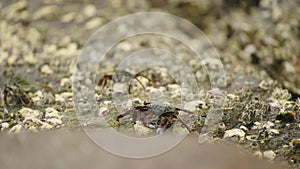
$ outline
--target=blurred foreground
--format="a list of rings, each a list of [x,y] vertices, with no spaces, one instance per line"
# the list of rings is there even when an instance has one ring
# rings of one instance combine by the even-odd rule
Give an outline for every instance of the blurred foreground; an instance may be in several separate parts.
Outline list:
[[[47,169],[58,168],[87,168],[91,169],[98,168],[107,168],[111,169],[124,168],[140,169],[139,168],[179,169],[183,168],[196,169],[277,169],[282,168],[263,160],[259,160],[229,145],[213,144],[201,145],[197,143],[197,138],[192,136],[187,137],[177,146],[171,150],[161,155],[152,158],[140,159],[129,159],[116,156],[104,151],[95,144],[82,132],[73,133],[61,132],[36,133],[24,133],[16,135],[6,135],[1,132],[0,143],[1,150],[0,157],[1,168],[14,169],[31,169],[40,168]]]

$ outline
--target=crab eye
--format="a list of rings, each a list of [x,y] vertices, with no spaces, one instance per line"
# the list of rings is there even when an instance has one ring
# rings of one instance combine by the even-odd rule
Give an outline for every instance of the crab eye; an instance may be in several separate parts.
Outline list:
[[[135,98],[134,100],[133,98],[133,103],[136,104],[141,104],[142,102],[139,98]]]

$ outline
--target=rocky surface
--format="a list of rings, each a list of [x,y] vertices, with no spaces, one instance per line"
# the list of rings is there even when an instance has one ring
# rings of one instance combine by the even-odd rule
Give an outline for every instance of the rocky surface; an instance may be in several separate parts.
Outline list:
[[[195,76],[199,90],[196,97],[192,96],[175,82],[173,77],[166,73],[166,69],[154,70],[145,70],[135,77],[131,66],[123,77],[131,79],[130,99],[128,104],[131,105],[138,99],[142,101],[162,101],[179,107],[183,97],[186,107],[196,113],[193,117],[180,116],[188,126],[193,129],[192,134],[200,134],[209,114],[220,114],[220,120],[212,128],[212,140],[217,142],[222,141],[237,142],[241,147],[246,148],[259,157],[282,162],[294,168],[300,168],[299,142],[300,136],[300,66],[299,36],[300,8],[299,1],[278,1],[264,0],[252,1],[244,0],[240,2],[202,1],[185,0],[151,1],[102,1],[95,3],[91,1],[46,1],[30,0],[11,1],[5,0],[0,2],[1,12],[0,29],[1,33],[0,62],[0,127],[2,132],[18,133],[24,131],[57,130],[75,130],[80,129],[80,124],[91,128],[112,126],[131,131],[138,130],[140,135],[155,132],[139,123],[132,124],[129,116],[118,124],[115,119],[119,112],[115,106],[110,86],[114,81],[109,78],[115,73],[114,69],[123,55],[127,55],[138,50],[153,47],[163,48],[180,54],[181,58],[192,71]],[[190,21],[200,28],[212,42],[220,56],[226,72],[226,84],[224,89],[211,89],[209,76],[204,66],[191,57],[188,48],[173,39],[149,35],[128,38],[113,47],[97,72],[97,78],[107,77],[95,88],[95,98],[97,102],[97,116],[105,117],[106,122],[96,120],[89,116],[76,116],[74,104],[74,93],[72,93],[72,77],[77,58],[89,37],[100,27],[121,16],[144,11],[155,11],[166,12],[180,16]],[[225,97],[223,108],[214,108],[216,94]],[[172,130],[182,132],[183,127],[176,123]],[[175,67],[178,75],[185,75],[181,69]],[[93,83],[90,79],[86,78],[84,84]],[[113,86],[122,90],[122,83]],[[163,64],[173,64],[167,60]],[[114,79],[121,81],[125,79]]]

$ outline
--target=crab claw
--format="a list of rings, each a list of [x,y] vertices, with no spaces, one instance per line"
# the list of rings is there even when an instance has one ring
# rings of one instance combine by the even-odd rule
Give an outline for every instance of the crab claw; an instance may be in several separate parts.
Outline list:
[[[120,122],[120,119],[125,116],[121,115],[118,115],[116,119],[117,122]]]

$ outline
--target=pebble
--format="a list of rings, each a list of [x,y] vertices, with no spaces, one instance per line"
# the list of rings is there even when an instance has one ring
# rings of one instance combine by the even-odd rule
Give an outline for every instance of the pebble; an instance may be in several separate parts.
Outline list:
[[[38,91],[34,93],[32,98],[31,98],[34,103],[38,103],[43,99],[43,95],[42,91],[38,90],[40,91]]]
[[[272,150],[268,150],[268,151],[263,152],[263,157],[268,158],[266,159],[273,160],[276,156],[276,155]]]
[[[36,117],[40,115],[40,112],[37,110],[29,109],[31,108],[24,108],[26,107],[23,108],[18,111],[22,116],[23,117],[26,119],[31,119]]]
[[[61,18],[61,22],[66,23],[71,22],[73,19],[74,21],[74,19],[76,15],[76,13],[75,12],[71,12],[69,13],[68,13],[62,16]]]
[[[2,123],[1,124],[1,131],[3,131],[5,129],[9,128],[10,125],[8,124],[10,123],[4,122]]]
[[[36,127],[34,126],[30,126],[28,129],[29,131],[36,132],[38,131]]]
[[[147,127],[146,127],[141,123],[143,122],[137,121],[136,120],[136,124],[134,126],[134,130],[137,135],[147,135],[153,132],[153,130]]]
[[[103,117],[101,116],[105,116],[109,113],[109,109],[106,107],[101,107],[99,110],[98,116]]]
[[[238,100],[239,98],[239,96],[232,94],[227,94],[227,98],[234,100]]]
[[[91,5],[86,5],[83,9],[83,14],[88,17],[91,17],[96,15],[97,13],[97,8],[93,5],[89,4]]]
[[[272,133],[276,134],[280,134],[280,131],[277,129],[270,129],[269,131]]]
[[[53,5],[47,5],[49,6],[45,6],[37,10],[34,14],[32,19],[35,20],[41,19],[43,18],[47,18],[45,17],[50,16],[56,13],[58,13],[59,9],[60,10],[57,6]]]
[[[62,120],[61,119],[53,118],[49,118],[51,119],[46,119],[46,122],[55,126],[62,124]]]
[[[42,122],[41,130],[42,129],[44,129],[49,130],[53,128],[53,125],[51,125],[47,123]]]
[[[59,95],[65,100],[69,100],[73,98],[73,93],[71,92],[64,92]]]
[[[234,136],[238,136],[240,139],[244,139],[245,135],[245,132],[243,130],[239,129],[233,129],[225,131],[225,133],[223,138],[229,138]]]
[[[47,108],[45,110],[46,113],[45,118],[58,118],[58,119],[62,118],[62,115],[61,117],[60,112],[55,109],[51,107]]]
[[[251,44],[250,44],[246,46],[244,50],[244,51],[250,55],[256,52],[256,48],[255,45]]]
[[[132,45],[130,43],[126,42],[123,42],[119,44],[120,49],[125,50],[123,51],[128,51],[132,50]]]
[[[145,90],[150,93],[154,93],[158,94],[163,93],[164,89],[163,87],[158,88],[150,87],[146,87],[146,89]]]
[[[45,74],[50,75],[54,73],[54,72],[50,67],[49,65],[43,65],[41,68],[41,72]]]
[[[95,17],[97,18],[93,18],[86,23],[85,25],[86,29],[94,29],[100,27],[103,23],[103,19],[99,17]]]
[[[17,59],[17,56],[13,55],[9,56],[11,57],[8,57],[7,61],[9,65],[11,65],[15,63]]]
[[[108,105],[112,103],[112,101],[107,100],[103,102],[104,105]]]
[[[24,56],[24,61],[29,64],[33,65],[37,63],[37,59],[35,58],[31,52],[29,53],[28,54]]]
[[[59,102],[64,103],[65,101],[65,100],[61,95],[57,94],[55,94],[55,102]]]
[[[60,82],[60,86],[63,87],[70,86],[71,84],[71,80],[68,78],[62,78]]]

